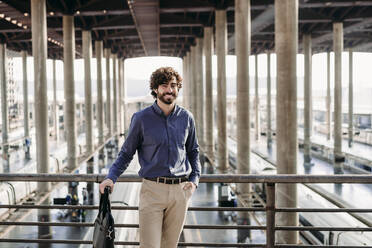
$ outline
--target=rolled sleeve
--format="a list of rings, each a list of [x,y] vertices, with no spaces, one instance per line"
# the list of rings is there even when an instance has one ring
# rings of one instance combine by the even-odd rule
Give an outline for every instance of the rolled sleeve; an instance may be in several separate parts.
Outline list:
[[[186,142],[186,153],[192,169],[192,171],[189,176],[189,181],[193,182],[197,187],[199,183],[199,181],[201,168],[199,156],[199,147],[195,128],[195,124],[192,114],[190,117],[189,133]]]
[[[132,115],[131,123],[129,129],[128,135],[120,151],[116,160],[112,165],[106,178],[110,179],[115,183],[117,179],[127,168],[129,164],[132,160],[135,153],[140,144],[142,138],[141,125],[140,121],[136,114]]]

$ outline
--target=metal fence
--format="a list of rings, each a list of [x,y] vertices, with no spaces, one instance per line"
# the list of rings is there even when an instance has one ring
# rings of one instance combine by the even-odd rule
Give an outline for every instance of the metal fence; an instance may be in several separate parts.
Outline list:
[[[244,225],[185,225],[184,229],[233,229],[262,230],[266,231],[266,244],[218,243],[196,243],[180,242],[178,246],[203,247],[313,247],[317,247],[312,245],[284,244],[277,244],[275,238],[275,231],[337,231],[372,232],[372,227],[352,227],[348,226],[342,227],[306,226],[280,226],[275,224],[275,215],[279,212],[315,212],[324,213],[328,212],[335,213],[372,213],[372,209],[350,208],[280,208],[276,207],[275,191],[276,184],[281,183],[287,184],[306,183],[345,183],[372,184],[372,176],[368,175],[261,175],[246,175],[248,174],[222,175],[215,174],[213,175],[203,175],[200,180],[200,183],[262,183],[266,184],[266,207],[190,207],[188,211],[237,211],[260,212],[266,212],[266,225],[262,226]],[[0,181],[60,182],[94,182],[99,183],[104,179],[105,175],[99,174],[76,174],[72,175],[68,174],[0,174]],[[84,209],[89,210],[98,209],[98,206],[88,205],[65,206],[55,205],[0,205],[0,208],[17,209]],[[31,239],[16,239],[2,238],[0,242],[23,243],[43,243],[66,244],[92,244],[92,240],[79,240]],[[86,227],[93,227],[94,223],[56,222],[19,222],[3,221],[0,225],[39,226],[63,226]],[[122,175],[116,182],[140,182],[143,180],[136,175]],[[112,206],[112,209],[121,210],[138,210],[137,206]],[[138,224],[130,224],[120,223],[115,225],[116,228],[138,228]],[[138,241],[115,241],[115,245],[139,245]],[[350,246],[344,246],[330,245],[326,247],[352,247]],[[365,244],[371,246],[351,246],[354,247],[372,247],[372,244]]]

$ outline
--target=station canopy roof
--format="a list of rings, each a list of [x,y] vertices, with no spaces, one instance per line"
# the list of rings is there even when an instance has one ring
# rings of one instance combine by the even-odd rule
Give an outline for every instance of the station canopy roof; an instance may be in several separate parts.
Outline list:
[[[63,38],[62,15],[74,15],[76,48],[77,57],[81,56],[82,46],[82,30],[92,30],[92,40],[103,40],[104,46],[126,58],[144,56],[170,56],[183,57],[194,43],[197,37],[203,37],[203,27],[214,26],[216,9],[225,9],[227,13],[228,41],[228,54],[234,54],[234,0],[46,0],[48,44],[48,57],[63,59]],[[301,42],[303,34],[311,34],[313,51],[317,52],[332,51],[333,37],[333,22],[343,22],[344,28],[344,48],[352,48],[356,51],[372,52],[372,1],[324,0],[299,0],[299,51],[302,47]],[[8,48],[15,51],[27,50],[31,55],[32,51],[31,36],[31,0],[2,0],[0,4],[0,40],[6,43]],[[251,0],[251,50],[252,54],[268,51],[274,51],[275,33],[274,0]]]

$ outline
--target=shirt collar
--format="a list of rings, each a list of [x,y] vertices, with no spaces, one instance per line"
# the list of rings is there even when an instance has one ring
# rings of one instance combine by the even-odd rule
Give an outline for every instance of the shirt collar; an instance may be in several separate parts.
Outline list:
[[[157,100],[155,100],[155,101],[152,106],[153,106],[154,111],[158,114],[161,115],[165,116],[163,112],[159,106],[158,107]],[[178,106],[176,103],[175,106],[173,110],[170,114],[169,116],[174,114],[178,108]]]

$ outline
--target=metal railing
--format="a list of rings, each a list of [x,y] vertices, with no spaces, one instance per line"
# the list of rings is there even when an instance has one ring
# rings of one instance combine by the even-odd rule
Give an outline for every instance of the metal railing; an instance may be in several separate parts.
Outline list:
[[[372,184],[372,176],[368,175],[258,175],[238,174],[234,175],[218,174],[201,176],[200,183],[262,183],[266,184],[266,207],[190,207],[187,211],[236,211],[259,212],[266,212],[266,225],[262,226],[246,225],[185,225],[183,229],[230,229],[263,230],[266,232],[266,244],[226,243],[202,243],[180,242],[178,246],[207,247],[313,247],[319,247],[311,245],[285,244],[277,244],[275,238],[276,231],[317,231],[372,232],[372,227],[359,227],[341,226],[337,227],[321,226],[280,226],[275,224],[275,215],[279,212],[351,213],[357,212],[364,213],[372,213],[372,209],[360,208],[290,208],[276,207],[275,190],[276,184],[281,183],[285,184],[308,183],[345,183]],[[0,174],[0,181],[26,181],[49,182],[94,182],[99,183],[104,179],[105,175],[99,174],[76,174],[72,175],[68,174]],[[33,226],[58,226],[93,227],[94,223],[56,222],[26,222],[2,221],[0,225]],[[0,208],[27,209],[84,209],[89,210],[98,209],[98,206],[92,205],[61,206],[51,205],[0,205]],[[2,238],[0,242],[23,243],[52,243],[75,244],[92,244],[92,240],[66,240],[44,239],[18,239]],[[143,180],[136,175],[130,175],[126,174],[118,178],[117,182],[140,182]],[[112,210],[138,210],[137,206],[112,206]],[[130,224],[116,223],[115,228],[138,228],[138,224]],[[138,241],[115,241],[115,245],[139,245]],[[365,244],[371,246],[344,246],[330,245],[326,247],[372,247],[372,244]]]

